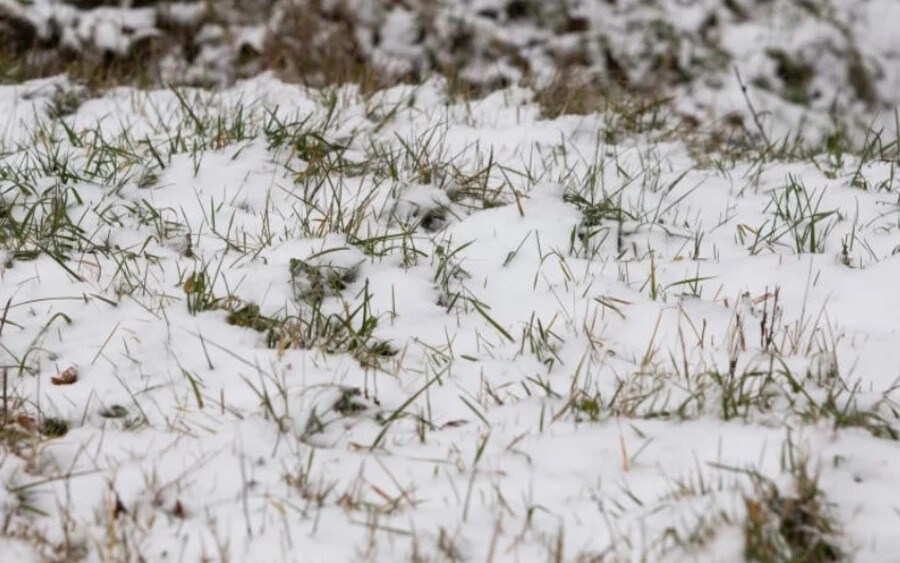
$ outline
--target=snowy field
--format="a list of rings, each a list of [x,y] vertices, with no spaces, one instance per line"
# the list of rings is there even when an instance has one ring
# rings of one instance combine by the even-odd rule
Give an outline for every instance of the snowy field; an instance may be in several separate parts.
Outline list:
[[[0,87],[0,350],[3,388],[0,434],[0,558],[4,561],[896,561],[900,552],[900,404],[900,185],[897,134],[873,131],[858,153],[804,151],[762,139],[739,148],[694,143],[659,107],[615,108],[603,113],[546,118],[530,89],[507,88],[474,100],[452,96],[441,79],[364,94],[354,87],[308,91],[263,75],[222,91],[114,89],[64,112],[59,78]]]

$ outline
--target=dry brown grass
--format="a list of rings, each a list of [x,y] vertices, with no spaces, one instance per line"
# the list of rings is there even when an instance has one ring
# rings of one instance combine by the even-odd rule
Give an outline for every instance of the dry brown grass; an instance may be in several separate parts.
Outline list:
[[[126,85],[141,88],[147,88],[160,84],[159,62],[161,51],[155,43],[148,42],[141,45],[126,56],[117,56],[110,53],[91,52],[78,54],[69,51],[36,46],[25,51],[11,50],[0,50],[0,83],[17,83],[31,79],[44,78],[66,73],[72,80],[93,90],[101,90],[113,87]]]
[[[321,0],[307,0],[290,3],[286,8],[280,24],[277,28],[270,30],[257,62],[259,68],[273,71],[283,80],[315,87],[355,82],[368,91],[389,85],[391,81],[382,76],[368,64],[354,39],[350,16],[341,4],[334,13],[328,13],[323,9]]]

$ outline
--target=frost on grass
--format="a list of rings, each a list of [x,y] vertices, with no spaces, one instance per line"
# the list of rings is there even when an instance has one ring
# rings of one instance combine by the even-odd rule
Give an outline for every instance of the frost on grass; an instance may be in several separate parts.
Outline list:
[[[0,328],[3,384],[0,423],[0,549],[59,560],[196,559],[557,560],[646,559],[657,560],[887,560],[896,553],[897,457],[898,298],[900,209],[897,145],[874,133],[861,153],[800,151],[776,141],[737,152],[687,136],[659,107],[611,107],[603,113],[542,118],[539,95],[517,88],[456,104],[441,80],[366,94],[353,87],[313,91],[262,77],[218,93],[179,88],[157,91],[114,90],[67,115],[47,110],[49,97],[18,101],[0,151]],[[11,96],[48,87],[37,82],[4,93]]]

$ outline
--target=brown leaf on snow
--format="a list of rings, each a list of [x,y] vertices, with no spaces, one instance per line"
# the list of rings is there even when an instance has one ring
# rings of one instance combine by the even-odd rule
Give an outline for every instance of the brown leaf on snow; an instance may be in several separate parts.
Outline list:
[[[77,371],[73,365],[64,370],[59,377],[51,377],[51,383],[54,385],[69,385],[75,383],[78,379],[78,375]]]
[[[445,423],[441,427],[442,429],[447,428],[453,428],[457,427],[462,426],[468,423],[468,421],[464,419],[459,419],[455,420],[451,420]]]

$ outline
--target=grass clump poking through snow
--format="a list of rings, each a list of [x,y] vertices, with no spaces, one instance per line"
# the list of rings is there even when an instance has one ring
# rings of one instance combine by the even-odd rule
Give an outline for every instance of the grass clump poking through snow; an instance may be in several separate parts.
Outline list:
[[[301,302],[297,314],[263,315],[258,304],[246,302],[233,294],[220,299],[213,294],[213,281],[205,269],[191,273],[183,285],[188,310],[193,316],[203,311],[226,310],[226,322],[230,325],[251,329],[264,335],[266,347],[283,352],[288,349],[320,349],[330,354],[349,353],[365,367],[378,367],[384,359],[398,353],[388,342],[377,339],[374,335],[379,321],[371,312],[368,284],[363,287],[361,304],[353,308],[346,306],[341,313],[328,312],[322,307],[325,296],[339,296],[357,276],[356,268],[314,267],[299,259],[291,259],[289,268],[295,295]]]
[[[846,555],[838,542],[839,530],[826,497],[819,485],[818,476],[811,473],[809,459],[795,459],[791,453],[789,469],[793,479],[790,493],[785,493],[771,480],[756,473],[751,473],[754,488],[753,494],[743,497],[747,515],[743,528],[745,545],[744,552],[746,560],[758,562],[824,563],[846,560]]]
[[[393,356],[398,353],[388,342],[380,340],[374,336],[379,321],[368,310],[368,306],[365,301],[354,309],[349,309],[343,314],[326,314],[318,307],[312,306],[296,316],[287,317],[277,326],[266,333],[266,340],[268,347],[282,351],[289,348],[309,349],[314,348],[321,349],[330,354],[350,353],[363,367],[379,367],[385,359]]]
[[[794,250],[797,254],[806,253],[823,253],[828,234],[842,218],[841,212],[837,209],[822,210],[821,206],[824,193],[815,190],[809,191],[798,178],[789,177],[786,185],[781,189],[772,191],[770,203],[766,210],[770,212],[772,219],[767,219],[757,229],[753,230],[754,237],[750,247],[750,253],[759,253],[763,248],[770,249],[776,245],[786,245]],[[742,236],[744,227],[739,227],[739,232]]]
[[[314,266],[301,259],[292,258],[289,263],[290,276],[295,298],[301,301],[321,302],[324,297],[337,295],[358,277],[357,269],[353,267],[340,267],[329,265]]]

